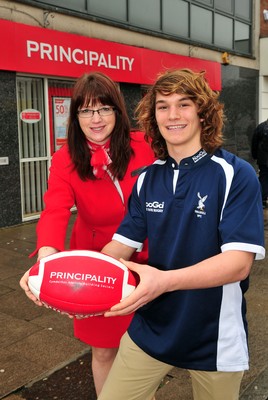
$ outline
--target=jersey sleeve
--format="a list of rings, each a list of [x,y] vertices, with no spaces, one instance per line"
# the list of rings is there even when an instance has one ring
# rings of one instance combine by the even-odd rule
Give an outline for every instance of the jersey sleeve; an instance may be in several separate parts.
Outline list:
[[[221,249],[223,252],[229,250],[237,250],[253,252],[256,259],[263,259],[265,255],[264,240],[264,224],[260,185],[255,171],[251,165],[243,160],[240,160],[239,166],[236,169],[230,187],[224,208],[223,207],[222,217],[219,226],[219,231],[221,243]]]

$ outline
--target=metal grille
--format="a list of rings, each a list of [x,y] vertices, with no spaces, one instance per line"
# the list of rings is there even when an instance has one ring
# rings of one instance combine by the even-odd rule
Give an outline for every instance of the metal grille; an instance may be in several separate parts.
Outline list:
[[[38,217],[43,208],[43,195],[47,188],[48,166],[49,158],[45,127],[45,116],[43,82],[42,78],[33,78],[17,77],[17,84],[18,118],[20,151],[21,177],[22,213],[22,218],[24,221]],[[34,115],[35,110],[40,113],[41,119],[34,121],[29,118],[29,120],[22,118],[22,112],[29,116]]]

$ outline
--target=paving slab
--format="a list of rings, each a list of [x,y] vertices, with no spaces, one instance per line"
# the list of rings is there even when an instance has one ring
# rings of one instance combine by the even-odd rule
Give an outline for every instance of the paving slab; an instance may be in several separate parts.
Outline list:
[[[0,324],[1,328],[0,343],[0,353],[2,349],[10,348],[12,346],[17,343],[19,343],[32,334],[43,329],[44,328],[37,326],[39,325],[30,324],[26,321],[20,320],[22,319],[17,319],[4,313],[0,313]]]
[[[21,275],[33,264],[33,260],[29,259],[27,254],[23,256],[15,251],[9,250],[11,249],[6,249],[0,246],[1,253],[0,266],[1,280],[9,278],[15,275]],[[0,232],[0,237],[1,235],[1,230]]]
[[[49,329],[53,329],[53,330],[66,336],[70,338],[74,338],[73,329],[73,320],[67,317],[55,312],[50,311],[52,310],[47,310],[47,312],[38,317],[33,320],[32,319],[32,323],[38,326]]]
[[[0,375],[0,398],[1,398],[15,391],[25,385],[25,382],[29,381],[29,377],[38,379],[45,370],[44,366],[40,363],[34,362],[26,358],[17,351],[10,351],[10,349],[5,350],[1,350],[0,354],[1,360],[1,371],[3,371]]]
[[[37,364],[41,363],[45,369],[49,370],[58,365],[66,360],[73,358],[74,354],[80,354],[87,346],[81,342],[73,338],[70,338],[57,332],[51,328],[39,330],[21,340],[10,347],[6,347],[4,350],[16,352],[27,359]]]
[[[267,400],[268,398],[268,368],[265,368],[265,370],[258,374],[257,378],[255,379],[243,393],[241,397],[241,400]]]

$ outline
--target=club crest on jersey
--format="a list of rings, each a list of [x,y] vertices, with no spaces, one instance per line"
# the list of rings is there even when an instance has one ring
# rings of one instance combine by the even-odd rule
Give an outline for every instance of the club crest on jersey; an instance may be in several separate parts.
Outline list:
[[[196,213],[198,218],[202,218],[202,216],[206,215],[205,206],[205,201],[207,200],[208,196],[209,195],[201,196],[200,192],[198,192],[197,195],[198,199],[198,203],[196,207],[195,212]]]

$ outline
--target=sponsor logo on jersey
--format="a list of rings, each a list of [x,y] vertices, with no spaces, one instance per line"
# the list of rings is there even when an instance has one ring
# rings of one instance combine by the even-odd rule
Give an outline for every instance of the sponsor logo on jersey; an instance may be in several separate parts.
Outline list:
[[[207,155],[207,152],[205,150],[201,149],[199,152],[192,157],[193,162],[196,163],[201,160],[201,159]]]
[[[207,200],[208,196],[209,195],[202,196],[199,191],[197,194],[198,199],[197,204],[195,211],[195,214],[196,212],[198,218],[201,218],[206,215],[205,206],[205,201]]]
[[[146,202],[146,211],[151,212],[155,212],[162,213],[164,210],[164,202],[152,201],[154,202]]]

